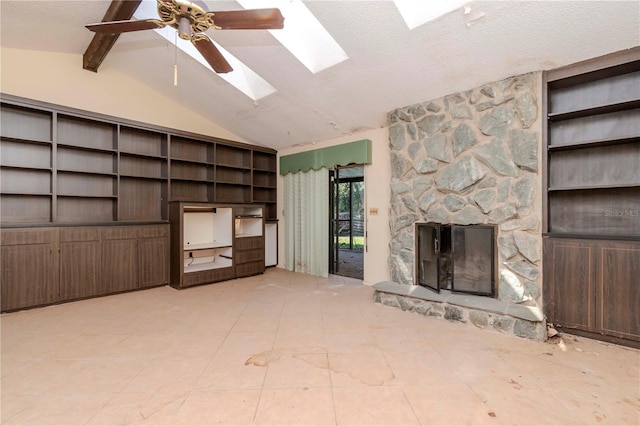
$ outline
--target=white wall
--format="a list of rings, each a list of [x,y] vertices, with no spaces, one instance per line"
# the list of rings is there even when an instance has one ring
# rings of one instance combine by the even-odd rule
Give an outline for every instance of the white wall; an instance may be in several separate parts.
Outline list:
[[[0,91],[3,93],[79,109],[194,133],[245,142],[243,139],[177,103],[148,88],[136,80],[107,67],[96,73],[82,69],[82,55],[1,48],[0,53]]]
[[[390,198],[390,185],[391,173],[389,155],[389,137],[388,126],[316,143],[292,147],[278,152],[278,164],[281,156],[367,139],[372,140],[372,164],[365,167],[365,206],[367,241],[366,239],[367,249],[364,254],[364,283],[370,285],[391,279],[388,263],[390,237],[389,220]],[[284,203],[284,180],[282,176],[278,176],[278,187],[277,200],[279,208],[278,214],[279,224],[279,267],[284,267],[285,240],[284,233],[286,219],[283,215]],[[378,214],[371,214],[371,209],[378,209]]]

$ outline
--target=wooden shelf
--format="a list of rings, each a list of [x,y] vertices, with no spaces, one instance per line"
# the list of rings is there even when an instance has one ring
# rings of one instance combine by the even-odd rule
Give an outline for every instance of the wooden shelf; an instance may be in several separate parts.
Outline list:
[[[120,176],[121,178],[134,179],[140,179],[158,181],[163,182],[167,181],[167,178],[154,176],[135,175],[133,174],[122,174],[121,172]]]
[[[86,195],[68,194],[58,193],[57,196],[59,198],[72,198],[85,199],[83,198],[92,199],[117,199],[117,196],[113,195],[112,196],[104,195]]]
[[[21,170],[30,171],[28,170],[35,171],[45,171],[52,172],[53,169],[50,167],[43,167],[27,166],[23,166],[13,165],[1,164],[0,168],[5,169]]]
[[[167,135],[160,132],[126,126],[120,126],[118,142],[118,147],[121,153],[129,155],[136,155],[151,158],[162,158],[166,159],[168,157],[167,146]]]
[[[79,150],[91,152],[106,153],[113,154],[117,154],[117,150],[115,149],[99,148],[87,146],[78,145],[69,143],[57,143],[58,148],[62,148]]]
[[[49,192],[50,193],[44,192],[15,192],[3,190],[0,193],[0,194],[4,195],[19,196],[23,196],[28,197],[32,196],[41,197],[51,197],[53,193]]]
[[[82,149],[109,152],[115,152],[117,144],[117,124],[93,119],[63,114],[57,114],[57,134],[56,141],[60,145]]]
[[[119,150],[121,156],[126,156],[142,158],[151,159],[161,160],[165,160],[165,161],[169,158],[165,155],[151,155],[139,153],[125,151]]]
[[[640,183],[627,183],[629,184],[615,183],[617,184],[603,185],[596,185],[564,187],[549,187],[548,189],[550,192],[567,191],[599,190],[604,189],[627,188],[635,188],[640,187]]]
[[[216,144],[215,151],[215,158],[217,166],[250,170],[252,167],[252,152],[249,147],[245,148],[230,145]]]
[[[636,142],[640,142],[640,136],[636,136],[634,137],[623,137],[606,139],[590,140],[582,142],[570,143],[559,145],[549,145],[547,150],[551,151],[572,150],[578,148],[578,149],[582,148],[595,147],[616,145]]]
[[[94,224],[103,221],[110,225],[114,222],[166,221],[169,217],[169,201],[240,203],[258,202],[265,205],[265,212],[272,216],[276,211],[277,160],[275,151],[266,148],[163,128],[74,109],[28,100],[3,94],[0,106],[2,121],[0,140],[2,147],[1,179],[4,183],[0,190],[7,192],[6,214],[2,219],[3,227],[26,222],[46,225],[57,222]],[[26,221],[22,222],[19,215],[24,215]]]
[[[605,235],[568,233],[563,233],[547,232],[542,234],[543,237],[555,238],[566,239],[577,239],[600,240],[612,240],[635,241],[640,241],[640,235]]]
[[[222,168],[226,168],[238,170],[248,171],[252,170],[250,166],[244,166],[231,164],[225,163],[215,163],[216,167]]]
[[[249,187],[252,185],[249,183],[241,183],[229,181],[219,180],[215,180],[215,183],[221,185],[239,186],[242,187]]]
[[[225,248],[232,247],[231,245],[227,244],[218,244],[214,242],[209,242],[211,243],[193,244],[188,244],[183,247],[184,251],[191,251],[207,249],[220,248]]]
[[[49,140],[41,140],[27,139],[16,137],[4,136],[0,136],[0,141],[3,142],[14,142],[23,144],[36,145],[40,145],[51,146],[53,141]]]
[[[24,143],[41,144],[45,143],[50,144],[53,140],[52,127],[53,121],[53,115],[51,111],[47,111],[37,108],[33,108],[17,105],[7,103],[3,103],[0,107],[0,113],[2,125],[0,129],[3,141],[11,139],[16,142],[26,141]]]
[[[91,171],[83,170],[74,170],[62,169],[58,168],[58,171],[57,169],[58,174],[73,174],[88,175],[101,176],[116,177],[118,173],[106,172]]]
[[[570,111],[551,113],[548,114],[548,120],[551,122],[556,122],[590,116],[615,112],[628,110],[640,107],[640,99],[634,99],[624,101],[578,109]]]
[[[551,107],[557,109],[547,115],[548,136],[545,163],[548,177],[545,198],[547,224],[543,230],[551,232],[555,235],[570,234],[586,234],[607,237],[618,235],[640,233],[640,223],[635,217],[640,210],[640,170],[637,165],[640,154],[640,87],[637,83],[640,79],[637,59],[635,69],[627,67],[607,69],[590,74],[570,76],[558,81],[549,81],[546,88]]]
[[[233,265],[230,259],[222,258],[212,262],[206,262],[188,265],[184,265],[184,273],[191,273],[223,268],[231,268]]]
[[[269,153],[253,150],[253,169],[258,171],[265,172],[276,173],[276,164],[277,162],[275,156]]]
[[[197,160],[181,158],[177,158],[173,156],[170,158],[171,162],[176,162],[189,163],[194,164],[211,166],[212,164],[209,162],[205,160]]]
[[[259,172],[269,174],[274,174],[277,172],[273,169],[266,169],[258,168],[254,167],[253,170],[255,172]]]
[[[212,184],[216,181],[207,179],[206,180],[191,178],[175,177],[171,177],[170,180],[173,181],[191,182],[198,183],[208,183]]]

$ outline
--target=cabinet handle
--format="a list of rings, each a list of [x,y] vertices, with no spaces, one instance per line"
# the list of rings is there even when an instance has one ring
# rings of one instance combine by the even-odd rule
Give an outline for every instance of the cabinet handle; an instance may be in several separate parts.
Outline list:
[[[434,239],[434,251],[435,253],[439,253],[439,241],[438,239]]]

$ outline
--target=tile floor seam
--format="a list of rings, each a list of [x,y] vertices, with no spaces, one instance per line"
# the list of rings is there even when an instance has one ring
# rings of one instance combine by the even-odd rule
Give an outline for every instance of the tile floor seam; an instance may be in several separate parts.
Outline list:
[[[271,363],[267,361],[266,369],[261,385],[256,406],[252,420],[252,424],[255,424],[260,406],[261,398],[262,400],[262,395],[265,389],[264,388],[267,377]],[[273,339],[270,350],[272,354],[274,349],[281,323],[286,303],[286,300],[282,305],[277,326],[274,334]]]
[[[200,380],[205,371],[210,367],[221,348],[227,340],[233,329],[240,319],[242,315],[246,310],[250,303],[246,303],[234,322],[229,328],[229,329],[211,357],[209,361],[205,366],[203,370],[196,381]]]
[[[331,371],[331,367],[329,359],[329,355],[328,351],[326,347],[326,341],[325,343],[325,354],[327,365],[329,380],[330,387],[331,391],[331,398],[333,410],[334,418],[335,425],[337,426],[338,422],[338,417],[336,408],[336,404],[334,391],[333,382]],[[321,320],[323,325],[322,329],[323,337],[323,342],[325,337],[324,322],[324,317],[325,313],[320,309]]]
[[[405,390],[403,386],[399,386],[400,391],[401,391],[404,398],[410,408],[413,415],[415,419],[417,425],[422,425],[422,423],[419,418],[417,414],[413,405],[407,396]]]

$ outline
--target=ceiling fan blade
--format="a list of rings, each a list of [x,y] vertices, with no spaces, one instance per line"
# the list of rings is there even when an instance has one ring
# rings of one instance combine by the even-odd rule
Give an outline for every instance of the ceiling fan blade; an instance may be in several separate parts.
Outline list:
[[[260,9],[246,10],[226,11],[212,12],[214,24],[222,29],[279,29],[283,28],[284,18],[278,8],[271,8],[269,9]]]
[[[217,73],[227,73],[233,71],[233,69],[216,46],[214,44],[206,35],[200,34],[196,34],[191,40],[199,52]]]
[[[114,34],[144,30],[161,28],[166,25],[161,21],[152,19],[148,19],[146,20],[129,20],[105,22],[90,24],[84,26],[89,30],[97,33]]]

